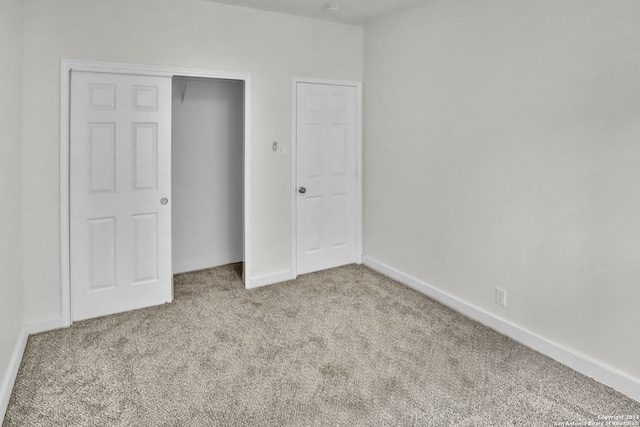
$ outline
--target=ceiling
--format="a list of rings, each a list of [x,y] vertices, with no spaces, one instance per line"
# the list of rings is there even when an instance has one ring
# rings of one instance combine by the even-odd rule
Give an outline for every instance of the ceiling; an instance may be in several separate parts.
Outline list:
[[[424,3],[429,0],[208,0],[216,2],[300,16],[354,25],[363,26],[368,22]],[[326,10],[327,4],[334,4],[339,6],[339,10],[335,11]]]

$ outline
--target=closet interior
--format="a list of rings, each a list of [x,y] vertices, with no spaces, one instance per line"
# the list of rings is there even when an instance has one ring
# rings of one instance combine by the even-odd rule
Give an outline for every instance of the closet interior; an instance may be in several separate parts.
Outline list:
[[[185,77],[173,77],[172,90],[172,264],[173,274],[243,261],[244,139],[244,82],[237,80]]]

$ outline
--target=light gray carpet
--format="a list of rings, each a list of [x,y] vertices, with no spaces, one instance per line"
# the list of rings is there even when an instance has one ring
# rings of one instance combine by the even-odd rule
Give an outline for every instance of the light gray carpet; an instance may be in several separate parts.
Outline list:
[[[76,323],[72,327],[30,337],[3,426],[419,426],[551,426],[560,421],[597,421],[598,415],[640,414],[640,404],[448,309],[438,303],[364,267],[353,265],[302,276],[298,280],[250,291],[242,288],[238,264],[176,276],[176,301],[168,305]]]

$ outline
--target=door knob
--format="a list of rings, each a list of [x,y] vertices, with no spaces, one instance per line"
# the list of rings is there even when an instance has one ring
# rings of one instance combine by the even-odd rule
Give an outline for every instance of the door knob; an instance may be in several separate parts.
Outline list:
[[[306,189],[305,187],[301,187],[298,189],[299,193],[303,194],[306,193]]]
[[[168,203],[168,199],[166,198],[162,198],[160,201],[160,202],[162,205],[166,205]]]

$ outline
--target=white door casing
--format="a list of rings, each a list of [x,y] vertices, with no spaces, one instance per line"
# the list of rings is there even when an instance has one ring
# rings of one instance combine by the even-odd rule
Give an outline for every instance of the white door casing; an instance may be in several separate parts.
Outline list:
[[[296,261],[297,275],[357,262],[359,258],[358,230],[359,224],[357,164],[358,160],[358,90],[355,86],[297,82],[296,87],[296,196]]]
[[[172,301],[171,243],[171,77],[162,77],[73,71],[71,75],[70,122],[70,259],[71,317],[73,321],[161,304]]]

